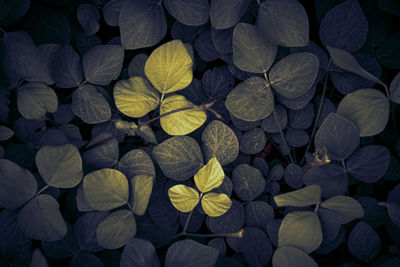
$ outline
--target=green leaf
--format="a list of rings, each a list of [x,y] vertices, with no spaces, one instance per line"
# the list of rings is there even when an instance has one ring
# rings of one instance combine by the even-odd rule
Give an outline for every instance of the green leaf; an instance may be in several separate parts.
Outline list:
[[[384,83],[379,79],[362,68],[353,55],[347,51],[341,49],[333,48],[328,46],[326,47],[334,64],[343,69],[350,72],[354,73],[367,79],[370,80],[374,81],[379,84],[384,85]]]
[[[115,208],[119,207],[127,203],[129,195],[129,187],[128,182],[124,174],[117,170],[113,169],[102,169],[94,171],[88,174],[84,177],[83,182],[84,195],[86,200],[90,206],[99,211],[106,211]]]
[[[71,108],[74,114],[80,118],[85,122],[89,124],[95,124],[104,122],[108,121],[111,117],[111,110],[109,105],[107,101],[103,95],[97,91],[96,87],[89,84],[87,84],[75,90],[72,95],[72,103]]]
[[[147,143],[158,144],[156,137],[154,132],[150,126],[146,124],[147,125],[141,125],[140,128],[138,128],[136,132],[138,136],[139,136]]]
[[[272,44],[264,38],[258,28],[253,25],[245,23],[239,23],[234,27],[232,44],[233,52],[233,62],[235,66],[244,71],[255,73],[264,73],[271,67],[277,52],[277,46]]]
[[[147,114],[158,106],[160,102],[160,95],[146,79],[138,76],[134,76],[127,80],[122,80],[117,82],[114,87],[114,97],[115,103],[118,109],[124,114],[130,117],[137,118],[141,117]]]
[[[133,201],[132,209],[135,214],[140,216],[144,214],[147,208],[152,190],[153,186],[154,177],[153,176],[143,175],[136,175],[131,179],[132,193],[132,203]]]
[[[29,170],[22,168],[13,162],[6,159],[0,159],[0,207],[8,209],[15,209],[19,207],[24,204],[34,196],[37,191],[37,183],[35,178]]]
[[[241,17],[246,11],[251,1],[247,0],[213,0],[210,4],[210,20],[212,27],[218,30],[225,29],[232,27],[239,22]]]
[[[136,232],[136,223],[134,215],[130,211],[125,209],[115,211],[106,217],[98,226],[96,230],[96,237],[98,244],[106,249],[117,249],[125,245],[131,238],[135,236]]]
[[[26,235],[33,239],[44,241],[54,241],[62,239],[67,234],[67,226],[60,212],[58,203],[51,195],[43,194],[34,198],[26,204],[18,214],[18,226]]]
[[[14,131],[9,128],[5,126],[0,125],[0,141],[4,141],[9,139],[10,138],[14,135]]]
[[[214,120],[206,126],[202,134],[202,140],[203,150],[207,161],[214,157],[216,157],[218,161],[222,166],[232,162],[237,158],[239,151],[239,145],[238,140],[235,134],[232,129],[222,122],[218,120]]]
[[[275,251],[272,259],[272,263],[273,267],[289,267],[287,266],[294,267],[318,267],[318,265],[313,258],[306,254],[303,250],[293,247],[286,246],[284,247],[280,247]]]
[[[125,154],[120,160],[115,168],[124,173],[129,179],[137,175],[145,175],[155,177],[155,170],[153,162],[149,155],[145,151],[141,149],[133,149]]]
[[[85,198],[83,188],[83,183],[82,183],[77,187],[76,194],[76,198],[75,196],[76,202],[76,204],[79,211],[82,212],[94,211],[96,209],[94,209],[88,204],[86,199]]]
[[[193,76],[192,70],[193,62],[191,57],[181,40],[174,40],[164,44],[153,51],[149,57],[145,65],[145,74],[154,87],[163,94],[178,91],[188,86],[192,82]]]
[[[257,26],[263,33],[266,38],[276,45],[287,47],[299,47],[306,46],[309,41],[309,24],[307,14],[301,3],[295,0],[269,0],[263,2],[260,4],[257,18]]]
[[[399,72],[392,81],[390,85],[390,92],[392,101],[398,104],[400,104],[400,72]]]
[[[274,104],[274,100],[272,92],[270,87],[267,82],[263,79],[259,77],[251,77],[236,86],[229,94],[226,99],[225,104],[226,108],[236,117],[243,120],[250,121],[255,121],[263,119],[273,112]]]
[[[375,89],[358,89],[356,91],[346,95],[341,101],[338,106],[337,111],[338,114],[354,122],[358,127],[360,131],[360,137],[364,137],[376,135],[382,132],[386,127],[389,117],[389,102],[385,95]]]
[[[17,102],[18,110],[24,118],[29,119],[40,119],[45,116],[47,112],[53,113],[57,111],[58,105],[58,101],[57,96],[53,89],[49,87],[44,84],[36,82],[30,82],[25,84],[24,84],[18,89]]]
[[[168,115],[161,117],[160,120],[161,125],[164,131],[170,135],[185,135],[192,132],[197,129],[204,124],[207,118],[207,114],[202,110],[198,108],[192,103],[185,98],[184,96],[180,95],[173,95],[168,97],[161,103],[160,110],[160,115],[163,115],[167,113],[172,112],[175,110],[182,109],[181,111],[172,113]]]
[[[321,196],[321,189],[319,185],[310,185],[298,190],[274,196],[274,200],[278,207],[288,206],[301,207],[305,207],[311,205],[317,204],[320,200]]]
[[[193,210],[196,206],[200,200],[198,191],[194,188],[179,184],[169,188],[168,193],[171,202],[176,209],[182,212],[189,212]]]
[[[220,194],[211,192],[204,195],[201,200],[201,204],[203,209],[208,216],[215,217],[220,216],[226,213],[230,208],[232,204],[232,202],[229,197],[225,194]]]
[[[306,93],[312,86],[317,76],[319,68],[319,62],[318,57],[313,54],[305,52],[291,54],[282,59],[273,66],[269,74],[270,82],[273,88],[282,96],[288,98],[295,98]]]
[[[236,166],[232,173],[232,181],[235,192],[237,196],[241,199],[245,201],[249,201],[254,199],[261,195],[264,191],[266,183],[264,178],[261,172],[257,169],[247,164],[244,163]]]
[[[197,187],[200,192],[205,193],[210,191],[215,188],[219,187],[222,183],[225,176],[224,172],[221,166],[216,157],[214,157],[194,175],[194,180]]]
[[[178,181],[185,181],[194,175],[203,165],[203,158],[201,150],[196,140],[188,136],[177,136],[168,139],[157,146],[153,149],[152,154],[153,157],[157,162],[164,174],[164,175],[173,180]]]
[[[116,45],[101,45],[90,48],[83,56],[82,61],[84,71],[86,79],[90,82],[94,84],[101,85],[107,85],[113,80],[118,78],[122,69],[124,56],[124,50],[122,46]]]
[[[289,213],[285,216],[279,229],[278,237],[278,241],[279,247],[289,246],[294,247],[301,249],[307,253],[311,253],[319,247],[323,239],[320,221],[316,213],[308,211],[298,211]]]
[[[351,197],[339,195],[340,196],[335,196],[328,199],[321,203],[321,207],[327,209],[332,210],[342,215],[343,221],[342,219],[341,224],[345,224],[355,219],[361,218],[364,216],[364,212],[363,208],[359,203],[359,202],[352,198]]]
[[[64,188],[71,188],[77,186],[81,182],[83,174],[82,167],[82,160],[78,149],[74,145],[68,144],[61,146],[45,146],[40,149],[36,155],[36,164],[41,176],[47,184],[53,187]]]

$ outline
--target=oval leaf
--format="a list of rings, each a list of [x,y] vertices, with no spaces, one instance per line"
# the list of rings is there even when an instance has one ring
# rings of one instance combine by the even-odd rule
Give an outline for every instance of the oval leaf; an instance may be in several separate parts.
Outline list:
[[[213,157],[212,159],[195,174],[194,179],[196,185],[200,192],[205,193],[210,191],[215,188],[219,187],[222,183],[225,176],[224,172],[221,166],[216,157]]]
[[[301,207],[305,207],[311,205],[317,204],[320,200],[321,196],[321,189],[319,185],[310,185],[298,190],[274,196],[274,200],[278,207],[288,206]]]
[[[238,23],[243,14],[246,12],[247,8],[251,1],[247,0],[212,0],[210,6],[210,19],[212,26],[216,29],[226,29],[231,27]]]
[[[189,212],[193,210],[196,206],[198,203],[200,199],[199,197],[199,193],[194,188],[179,184],[169,188],[168,193],[171,202],[176,209],[182,212]]]
[[[132,208],[133,212],[137,215],[143,215],[146,211],[149,201],[153,186],[153,182],[154,180],[153,176],[143,175],[136,175],[131,179],[132,193],[132,201],[133,203]]]
[[[379,236],[373,228],[368,224],[364,222],[359,222],[353,229],[349,234],[347,242],[347,246],[351,254],[358,259],[363,262],[368,263],[372,261],[379,253],[381,249],[381,240]]]
[[[208,193],[202,197],[201,202],[202,207],[205,212],[208,216],[215,217],[220,216],[226,213],[230,208],[232,204],[232,202],[229,197],[226,194]]]
[[[256,198],[264,191],[266,183],[263,176],[259,170],[247,164],[241,164],[236,166],[232,173],[232,180],[235,192],[241,200],[247,201],[252,200]]]
[[[328,199],[321,203],[321,207],[331,210],[332,210],[342,215],[342,219],[341,224],[345,224],[355,219],[361,218],[364,216],[364,212],[363,208],[358,201],[357,201],[350,197],[346,196],[335,196]]]
[[[286,246],[284,247],[279,247],[275,252],[272,259],[272,265],[275,267],[285,267],[289,266],[294,267],[318,267],[318,265],[314,260],[313,258],[306,254],[303,250],[293,247]]]
[[[140,266],[159,267],[160,263],[156,253],[156,249],[150,241],[144,239],[138,238],[131,238],[127,243],[122,252],[121,256],[120,265],[121,267]]]
[[[186,25],[191,26],[196,26],[201,25],[207,23],[209,16],[209,5],[208,0],[194,0],[190,1],[180,0],[165,0],[164,5],[168,12],[178,21]]]

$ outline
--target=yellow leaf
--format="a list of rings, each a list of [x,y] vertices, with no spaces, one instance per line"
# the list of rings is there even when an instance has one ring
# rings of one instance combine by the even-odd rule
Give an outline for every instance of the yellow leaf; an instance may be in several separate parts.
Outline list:
[[[143,78],[138,76],[134,76],[127,80],[122,80],[116,83],[114,87],[114,95],[115,103],[118,109],[124,114],[130,117],[137,118],[141,117],[145,115],[156,108],[159,104],[160,100],[160,95],[151,85],[147,80]]]
[[[145,75],[157,90],[163,94],[178,91],[188,86],[192,82],[193,76],[192,69],[193,61],[188,51],[185,47],[181,40],[174,40],[164,44],[153,51],[146,62],[145,67]]]
[[[209,192],[210,191],[215,188],[219,187],[222,183],[225,176],[224,172],[221,166],[216,157],[213,157],[213,158],[209,160],[207,164],[200,169],[195,175],[194,177],[195,183],[198,189],[203,193]]]
[[[230,209],[232,202],[229,197],[225,194],[211,193],[207,193],[202,197],[201,202],[202,207],[206,214],[212,217],[215,217],[223,215],[227,211]]]
[[[182,212],[189,212],[193,210],[195,208],[199,201],[199,193],[194,188],[179,184],[169,188],[168,193],[171,202],[176,209]]]
[[[180,111],[175,112],[160,118],[160,122],[163,129],[166,132],[170,135],[185,135],[192,132],[198,128],[203,125],[207,118],[206,113],[202,110],[198,109],[194,104],[187,100],[184,96],[180,95],[173,95],[168,97],[161,103],[160,110],[160,115],[176,110],[181,109],[185,109]]]

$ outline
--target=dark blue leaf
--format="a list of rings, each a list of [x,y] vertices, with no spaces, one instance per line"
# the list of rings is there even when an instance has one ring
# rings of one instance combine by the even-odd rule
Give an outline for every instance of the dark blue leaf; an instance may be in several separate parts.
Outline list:
[[[219,257],[224,256],[226,255],[226,251],[227,249],[226,244],[224,240],[224,238],[215,238],[211,240],[206,244],[209,246],[219,250]]]
[[[119,22],[119,18],[121,10],[125,1],[123,0],[111,0],[107,2],[107,3],[103,8],[103,16],[106,23],[111,26],[118,26]]]
[[[198,26],[204,24],[208,21],[209,15],[209,5],[208,0],[193,0],[189,1],[185,0],[164,0],[164,5],[168,12],[178,21],[186,25],[191,26]]]
[[[30,0],[23,0],[21,1],[2,1],[0,5],[0,25],[5,26],[13,24],[26,14],[30,6]]]
[[[222,193],[228,195],[230,198],[233,190],[233,184],[230,178],[226,176],[225,177],[222,183],[219,187],[212,190],[211,192],[220,193]]]
[[[395,186],[389,193],[387,197],[387,202],[394,202],[400,204],[400,184],[396,186]]]
[[[42,247],[46,256],[51,259],[63,259],[70,258],[78,248],[78,247],[74,239],[74,237],[72,233],[72,228],[68,223],[68,231],[64,238],[60,240],[51,242],[46,241],[42,241]]]
[[[347,242],[347,246],[351,254],[355,257],[361,261],[365,263],[369,263],[377,256],[381,249],[381,240],[379,236],[371,226],[364,222],[358,222],[349,234]]]
[[[91,252],[98,252],[104,249],[97,243],[96,234],[96,229],[97,227],[109,213],[107,212],[90,212],[85,214],[78,218],[73,227],[73,234],[78,246],[80,250]]]
[[[218,217],[206,217],[206,223],[209,230],[214,233],[231,233],[239,231],[245,223],[245,214],[244,209],[241,203],[233,199],[232,200],[232,204],[230,209],[224,214]]]
[[[364,211],[364,216],[360,219],[363,221],[367,223],[373,227],[378,227],[384,224],[386,221],[388,217],[385,208],[379,205],[377,200],[371,197],[361,197],[356,200],[361,204]]]
[[[117,164],[119,156],[119,149],[117,139],[113,139],[93,148],[83,153],[82,155],[84,163],[90,166],[97,168],[113,168]],[[106,138],[109,138],[111,135],[107,133],[97,136],[87,145],[90,146]]]
[[[280,102],[289,109],[294,110],[298,110],[304,108],[311,100],[314,96],[316,89],[316,85],[313,85],[306,93],[302,95],[295,98],[285,98],[285,97],[278,94],[277,95]]]
[[[269,174],[269,178],[273,181],[277,181],[281,179],[284,175],[284,169],[282,165],[281,164],[277,164],[272,167],[270,172]]]
[[[81,55],[85,54],[90,48],[97,46],[102,44],[102,43],[99,37],[95,35],[89,36],[86,35],[86,34],[79,32],[74,35],[73,40],[76,48],[80,54]]]
[[[262,174],[265,178],[266,177],[268,176],[269,168],[268,164],[263,158],[257,157],[253,159],[253,167],[257,168]]]
[[[384,40],[384,42],[377,48],[376,52],[376,56],[379,62],[384,66],[391,69],[399,69],[400,67],[400,58],[399,54],[400,48],[400,32],[395,32]]]
[[[4,209],[0,213],[0,232],[2,233],[0,236],[0,254],[5,255],[12,254],[17,248],[26,244],[29,248],[31,244],[31,239],[25,235],[17,225],[17,218],[18,214],[16,211]]]
[[[264,148],[266,144],[267,139],[265,133],[262,129],[257,127],[249,131],[245,132],[238,138],[239,140],[239,146],[240,152],[253,155],[258,153],[262,151]]]
[[[274,117],[274,113],[272,113],[261,121],[261,126],[267,133],[278,133],[282,128],[282,130],[286,128],[288,119],[286,110],[283,106],[279,105],[275,105],[274,108],[275,113],[279,122],[279,127],[276,123]]]
[[[96,6],[92,4],[85,3],[80,5],[79,5],[77,9],[77,19],[79,23],[82,27],[87,35],[89,36],[94,34],[99,30],[100,26],[100,13]]]
[[[295,189],[299,189],[303,184],[303,179],[304,173],[302,169],[299,165],[291,163],[285,168],[284,179],[285,181],[288,186]]]
[[[71,105],[69,104],[63,104],[65,105],[60,105],[55,113],[53,113],[53,118],[57,125],[58,124],[66,124],[70,122],[74,117],[74,115],[71,109]]]
[[[232,114],[230,112],[230,118],[232,121],[233,126],[239,130],[246,131],[252,130],[260,124],[260,120],[254,121],[248,121],[240,119],[236,117]],[[241,132],[237,134],[236,134],[238,138],[240,138]]]
[[[63,88],[69,88],[74,87],[80,84],[83,80],[83,71],[79,56],[76,52],[73,47],[69,45],[65,45],[59,50],[57,52],[51,64],[51,68],[50,69],[52,77],[57,84],[58,87]]]
[[[377,1],[370,0],[365,2],[362,7],[368,21],[368,34],[366,44],[372,47],[376,47],[380,45],[388,35],[392,32],[393,28],[393,16],[389,16],[386,12],[378,8]]]
[[[392,14],[397,15],[395,16],[400,16],[400,4],[395,0],[378,0],[378,7],[383,10]]]
[[[325,120],[329,113],[334,113],[336,112],[336,108],[335,104],[331,103],[333,102],[327,98],[324,98],[323,105],[317,125],[318,129],[322,124],[324,120]],[[321,95],[319,95],[314,98],[314,106],[315,110],[318,110],[319,106],[321,103]]]
[[[318,211],[318,215],[321,225],[323,237],[323,240],[322,245],[325,245],[331,242],[338,236],[340,229],[341,225],[342,215],[336,212],[326,209],[320,208]]]
[[[180,94],[184,96],[190,101],[195,104],[198,105],[202,104],[206,102],[208,98],[203,90],[202,86],[202,82],[198,79],[194,78],[189,86],[178,92]]]
[[[36,150],[31,147],[30,145],[22,144],[16,144],[8,146],[6,151],[5,158],[10,160],[16,163],[22,167],[27,169],[32,170],[34,169],[36,165],[35,162],[35,158]]]
[[[246,226],[258,227],[264,230],[266,226],[270,221],[274,220],[274,211],[273,209],[267,202],[263,201],[252,201],[245,205]]]
[[[235,84],[234,78],[229,71],[228,66],[222,66],[220,67],[214,67],[211,71],[210,69],[205,72],[202,79],[203,88],[205,93],[210,100],[220,99],[225,98],[228,94],[233,88]]]
[[[206,28],[203,24],[203,26],[188,26],[179,22],[180,21],[175,21],[172,27],[171,31],[171,35],[173,39],[179,39],[183,41],[181,42],[193,44],[197,38]]]
[[[70,262],[70,267],[103,267],[104,265],[102,261],[99,258],[92,254],[85,252],[79,252],[75,254],[74,255]]]
[[[128,69],[129,78],[130,77],[135,76],[146,77],[144,71],[145,64],[148,58],[149,58],[147,55],[143,54],[137,54],[131,61],[129,64]]]
[[[347,191],[348,181],[348,176],[344,169],[340,166],[331,163],[323,166],[312,167],[304,176],[303,182],[307,185],[311,185],[315,184],[320,185],[322,192],[322,196],[326,197],[330,197],[343,194]]]
[[[64,132],[60,130],[56,129],[49,129],[42,135],[40,140],[39,143],[39,148],[41,148],[44,146],[59,146],[67,144],[69,144],[69,142]]]
[[[285,137],[286,140],[289,146],[298,147],[304,146],[308,144],[310,138],[307,132],[303,130],[296,129],[291,127],[287,127],[287,131]]]
[[[251,2],[250,0],[212,0],[210,7],[210,18],[212,26],[216,29],[224,29],[229,28],[233,26],[238,23],[240,19],[246,11],[248,7]]]
[[[199,212],[198,209],[194,209],[188,225],[187,227],[187,231],[190,232],[195,232],[199,231],[205,218],[205,215]],[[179,221],[182,228],[184,227],[187,221],[189,214],[190,213],[180,213],[179,216]]]
[[[78,148],[80,148],[85,144],[88,142],[82,140],[82,136],[81,136],[79,128],[73,124],[66,124],[58,127],[59,130],[63,131],[67,138],[70,143],[74,145]]]
[[[125,49],[135,49],[152,46],[160,42],[167,32],[167,25],[164,11],[158,0],[149,0],[145,1],[139,0],[126,0],[122,8],[119,19],[119,24],[122,44]],[[136,14],[133,17],[132,14]]]
[[[197,242],[189,239],[177,241],[169,247],[166,256],[165,267],[173,267],[196,266],[214,266],[218,258],[219,253],[217,249],[207,246],[201,244]]]
[[[312,124],[314,117],[314,109],[313,105],[310,103],[303,108],[299,110],[290,110],[288,115],[289,117],[289,123],[292,128],[301,129],[305,129],[309,128]]]
[[[232,181],[235,193],[241,199],[245,201],[253,200],[259,196],[264,190],[266,182],[263,176],[259,170],[247,164],[240,164],[233,170],[232,175]]]
[[[40,250],[41,249],[36,249],[33,254],[31,262],[30,267],[47,267],[48,265],[46,258],[44,256]]]
[[[344,243],[345,243],[346,237],[346,231],[344,227],[342,226],[341,225],[339,232],[336,237],[335,239],[328,243],[324,243],[324,241],[319,248],[314,252],[317,254],[327,254],[335,250],[341,245]],[[341,267],[343,267],[342,264]]]
[[[202,32],[198,38],[196,40],[194,47],[196,50],[201,59],[207,62],[216,60],[219,56],[219,54],[214,45],[211,36],[210,30],[209,30]]]
[[[356,178],[363,182],[368,183],[373,183],[382,178],[389,166],[390,162],[390,152],[386,147],[377,145],[370,145],[362,148],[353,154],[346,163],[349,173]]]
[[[137,233],[136,237],[141,238],[148,240],[153,243],[156,247],[165,244],[176,236],[176,232],[171,232],[160,227],[152,221],[152,220],[149,215],[145,215],[143,216],[138,216],[137,219]]]
[[[136,266],[156,267],[160,266],[160,263],[156,253],[155,247],[147,240],[142,239],[138,238],[131,238],[128,242],[124,248],[121,256],[120,265],[121,267]]]
[[[157,201],[159,202],[152,203],[148,206],[148,210],[149,214],[152,219],[160,228],[169,231],[167,232],[172,232],[176,233],[177,232],[179,227],[178,216],[179,214],[175,207],[168,201]]]
[[[223,267],[227,266],[234,267],[244,267],[244,265],[242,263],[235,259],[231,257],[219,257],[217,263],[216,262],[216,267]]]
[[[319,31],[320,38],[323,45],[346,50],[349,52],[353,52],[359,49],[363,45],[366,40],[368,32],[368,23],[357,0],[348,0],[336,6],[327,13],[322,19]]]
[[[228,54],[232,53],[232,44],[233,32],[234,28],[232,27],[230,28],[221,30],[217,30],[213,28],[211,28],[211,36],[214,46],[219,53],[222,54]]]

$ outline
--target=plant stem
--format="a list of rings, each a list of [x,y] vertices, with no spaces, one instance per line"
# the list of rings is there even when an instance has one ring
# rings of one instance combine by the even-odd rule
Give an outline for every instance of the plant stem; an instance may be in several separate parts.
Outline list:
[[[129,201],[128,199],[127,203],[126,203],[130,211],[133,213],[133,209],[129,202]]]
[[[385,89],[386,94],[389,101],[391,101],[391,97],[387,86],[385,83],[382,83],[382,84]]]
[[[192,214],[194,210],[194,209],[191,211],[190,211],[189,215],[186,221],[183,229],[182,234],[187,235],[187,230]]]
[[[280,134],[285,147],[288,152],[289,158],[291,163],[294,163],[294,161],[291,154],[288,146],[284,136],[283,133],[282,129],[276,114],[275,109],[273,112],[275,122],[279,129]]]
[[[82,149],[82,152],[84,152],[91,149],[103,144],[109,141],[125,134],[124,132],[120,132],[112,136],[95,143],[94,144],[89,146]]]
[[[324,102],[328,80],[329,74],[329,70],[332,63],[332,60],[330,60],[328,66],[327,73],[325,77],[323,89],[321,98],[318,110],[314,124],[311,136],[310,137],[310,141],[309,141],[305,152],[300,163],[301,165],[303,164],[305,159],[306,159],[306,155],[309,150],[316,131],[317,126],[322,110]]]
[[[320,201],[318,201],[314,210],[315,213],[317,213],[320,205]]]
[[[347,173],[347,168],[345,163],[343,158],[341,161],[342,166]]]
[[[37,196],[47,189],[48,187],[49,189],[49,185],[47,185],[45,186],[36,193],[36,197]]]
[[[211,234],[205,234],[187,233],[183,235],[194,237],[230,237],[241,238],[243,235],[243,229],[240,230],[240,231],[233,233],[229,233]]]
[[[140,126],[148,124],[159,119],[168,115],[182,111],[193,109],[195,108],[193,107],[186,107],[182,108],[170,111],[158,116],[151,119],[145,122],[141,123],[140,122],[139,129],[140,127]]]

